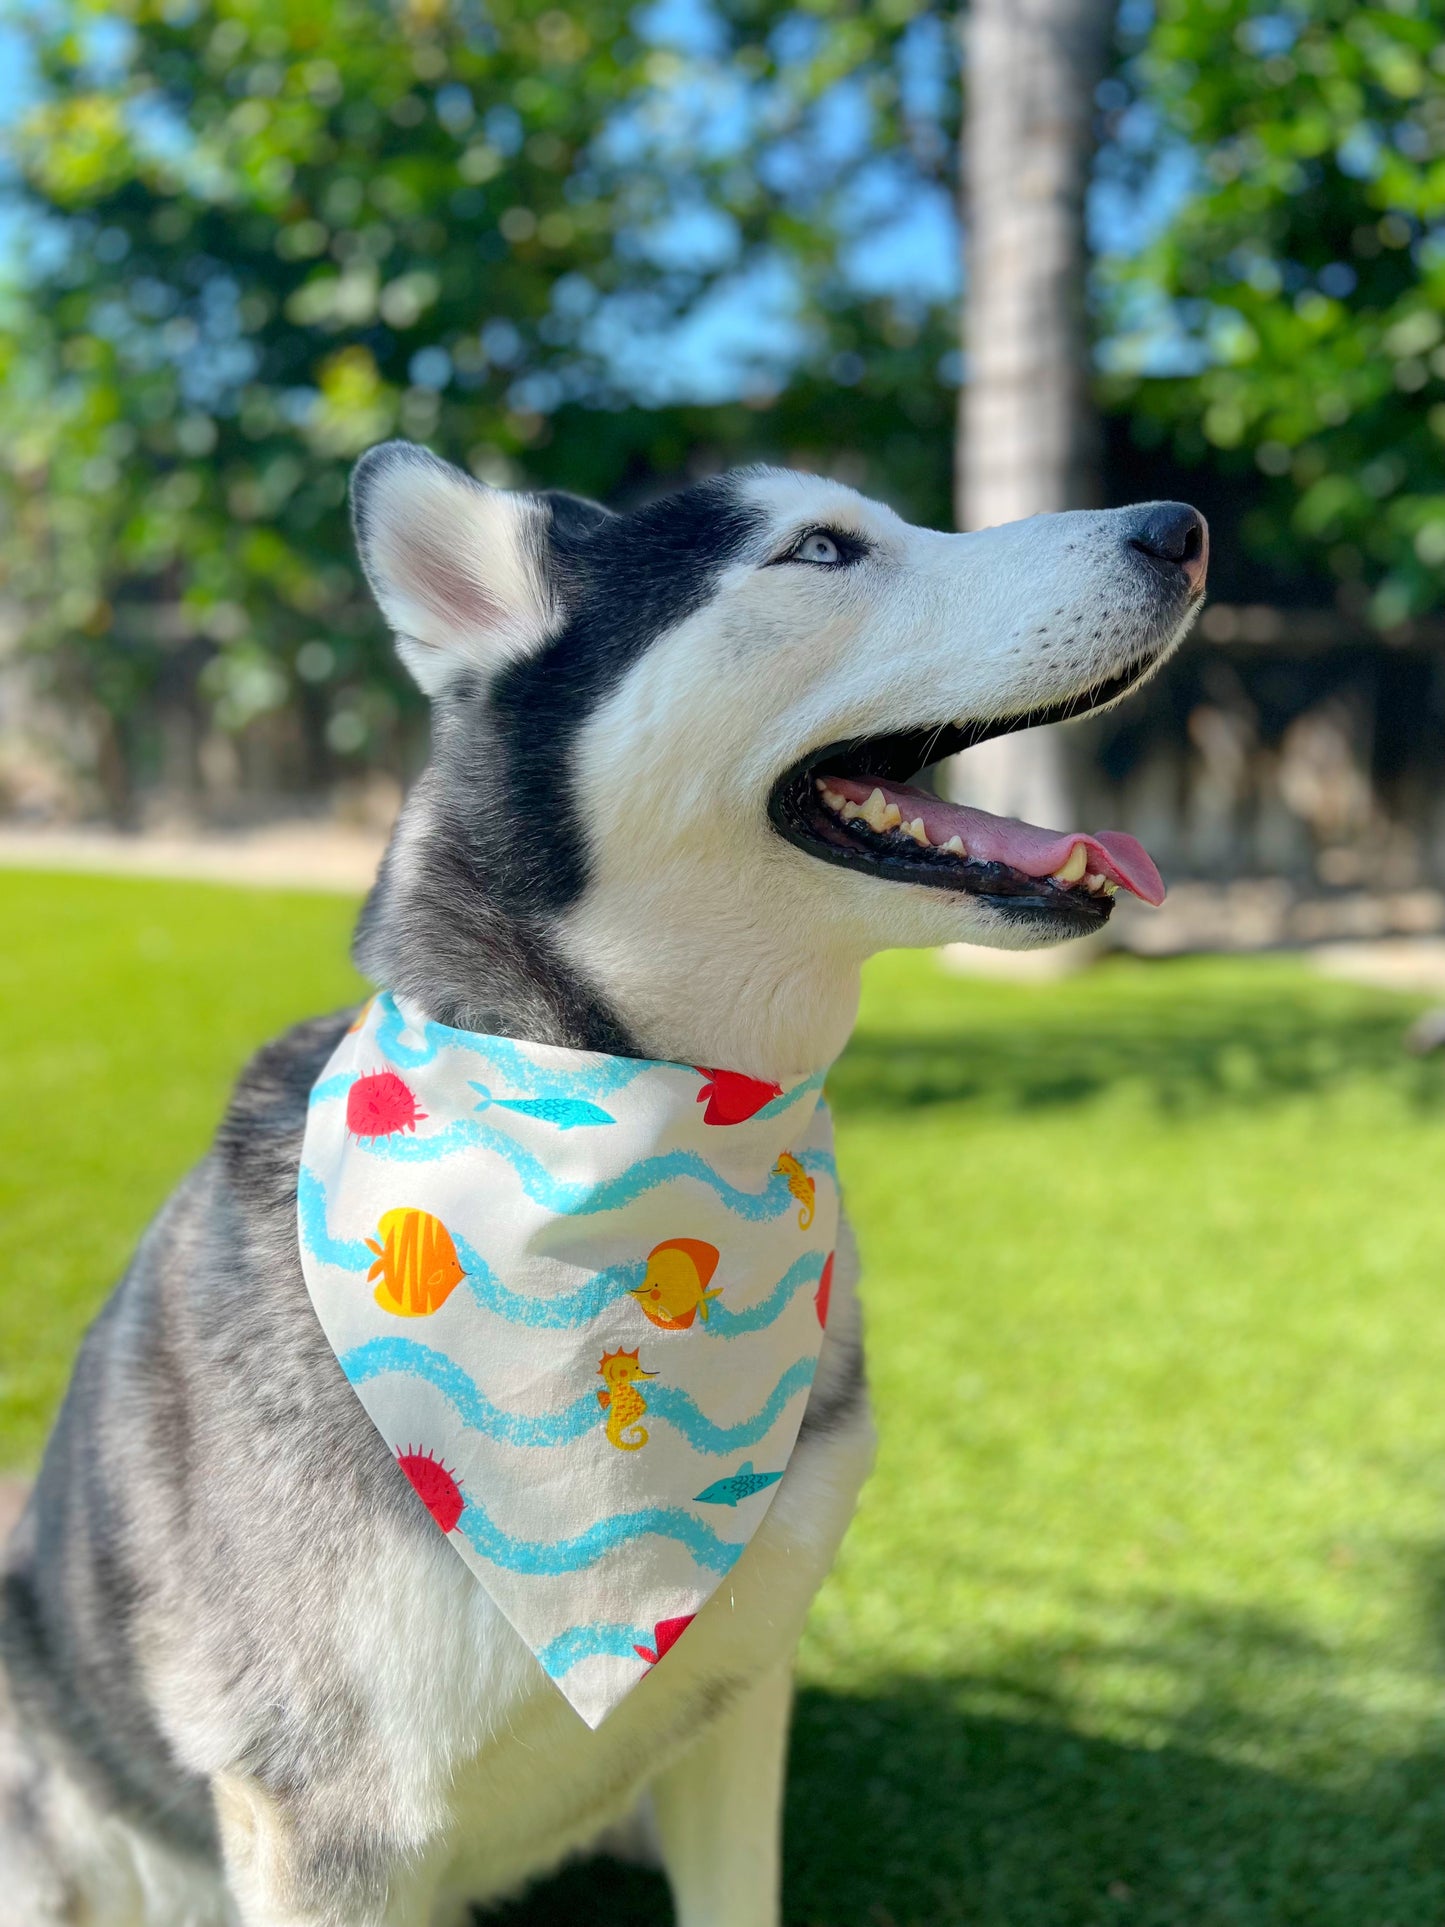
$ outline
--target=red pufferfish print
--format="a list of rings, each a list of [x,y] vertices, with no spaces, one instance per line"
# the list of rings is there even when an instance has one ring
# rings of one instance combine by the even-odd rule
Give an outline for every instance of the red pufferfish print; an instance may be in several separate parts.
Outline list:
[[[826,1328],[831,1296],[835,1254],[830,1252],[825,1262],[817,1289],[814,1296],[815,1309],[820,1327]]]
[[[702,1121],[708,1125],[728,1126],[748,1121],[774,1099],[783,1095],[779,1084],[747,1076],[741,1073],[698,1066],[693,1066],[706,1081],[697,1094],[697,1102],[707,1104]]]
[[[359,1076],[348,1090],[346,1116],[347,1130],[360,1140],[383,1138],[404,1131],[414,1131],[418,1122],[424,1121],[427,1115],[418,1109],[415,1097],[403,1079],[393,1071],[387,1070]]]
[[[638,1644],[633,1650],[650,1666],[657,1664],[671,1648],[693,1620],[696,1614],[688,1614],[662,1620],[656,1624],[654,1634],[654,1645],[651,1649]]]
[[[457,1525],[465,1505],[459,1482],[446,1466],[428,1451],[410,1447],[397,1454],[397,1463],[443,1533],[450,1533]]]

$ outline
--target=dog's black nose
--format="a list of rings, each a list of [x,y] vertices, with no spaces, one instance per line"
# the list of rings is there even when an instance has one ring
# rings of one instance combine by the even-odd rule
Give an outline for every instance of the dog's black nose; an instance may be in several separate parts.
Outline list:
[[[1147,504],[1141,511],[1129,539],[1130,546],[1157,561],[1179,566],[1191,591],[1202,588],[1208,565],[1208,526],[1203,516],[1190,505],[1174,502]]]

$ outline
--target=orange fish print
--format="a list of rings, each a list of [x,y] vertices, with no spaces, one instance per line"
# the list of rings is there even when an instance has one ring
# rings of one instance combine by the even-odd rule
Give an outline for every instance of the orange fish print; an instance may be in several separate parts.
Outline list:
[[[367,1275],[368,1283],[380,1277],[374,1296],[381,1308],[400,1317],[426,1316],[438,1310],[465,1276],[450,1234],[440,1220],[417,1207],[388,1210],[380,1219],[377,1239],[366,1239],[367,1248],[377,1256]]]
[[[707,1323],[710,1303],[721,1295],[721,1288],[707,1290],[720,1258],[718,1248],[701,1240],[680,1238],[661,1242],[649,1254],[643,1283],[630,1292],[650,1321],[663,1330],[678,1331],[690,1328],[698,1315]]]

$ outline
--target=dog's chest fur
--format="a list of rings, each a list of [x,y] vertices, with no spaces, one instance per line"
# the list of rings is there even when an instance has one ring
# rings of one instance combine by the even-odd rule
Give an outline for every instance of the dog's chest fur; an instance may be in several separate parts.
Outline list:
[[[433,1545],[384,1547],[378,1569],[356,1577],[344,1607],[363,1671],[388,1684],[368,1710],[384,1741],[394,1798],[417,1800],[416,1828],[450,1864],[442,1889],[474,1900],[510,1891],[631,1815],[646,1782],[760,1673],[784,1665],[848,1522],[872,1446],[864,1427],[847,1433],[805,1443],[770,1515],[731,1577],[668,1659],[593,1734],[584,1730],[453,1554],[447,1571]],[[415,1589],[415,1610],[377,1615],[371,1598],[375,1582]]]

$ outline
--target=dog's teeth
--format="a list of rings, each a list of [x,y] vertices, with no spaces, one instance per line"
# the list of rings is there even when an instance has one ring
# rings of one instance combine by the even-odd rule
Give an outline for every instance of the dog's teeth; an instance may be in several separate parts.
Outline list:
[[[1105,879],[1102,873],[1086,873],[1084,880],[1086,889],[1092,894],[1099,894],[1104,884]]]
[[[875,787],[858,812],[870,829],[879,834],[898,826],[901,821],[901,812],[896,805],[887,802],[880,788]]]
[[[960,836],[956,833],[941,847],[944,851],[961,858],[967,857],[967,851]]]
[[[1102,886],[1103,893],[1112,898],[1117,895],[1119,887],[1118,883],[1110,879],[1105,879]]]
[[[1082,842],[1076,842],[1072,847],[1066,862],[1052,874],[1054,880],[1067,884],[1075,884],[1083,878],[1087,869],[1087,848]]]
[[[847,798],[819,778],[816,785],[825,805],[845,822],[861,820],[877,835],[901,829],[921,844],[928,844],[927,832],[921,817],[905,825],[898,805],[887,800],[880,788],[875,786],[864,803],[859,804]]]

